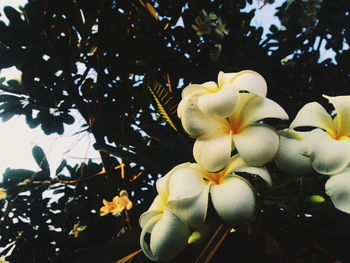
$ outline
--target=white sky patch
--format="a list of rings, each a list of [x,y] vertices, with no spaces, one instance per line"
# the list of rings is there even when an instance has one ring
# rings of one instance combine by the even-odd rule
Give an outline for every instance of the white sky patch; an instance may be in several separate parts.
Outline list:
[[[30,129],[25,122],[25,116],[16,116],[5,123],[0,123],[0,129],[1,133],[0,140],[0,175],[4,172],[6,168],[21,168],[36,171],[39,169],[32,156],[32,148],[37,145],[43,148],[49,163],[52,176],[56,169],[64,159],[71,165],[87,161],[92,158],[95,162],[100,162],[100,157],[98,152],[94,150],[92,146],[95,141],[92,135],[87,132],[84,132],[74,135],[73,134],[81,129],[80,126],[84,122],[78,114],[74,114],[77,121],[72,126],[65,125],[65,133],[62,135],[53,134],[48,136],[44,134],[40,127],[34,129]]]
[[[280,21],[277,16],[276,18],[274,15],[276,12],[276,8],[282,5],[285,1],[286,0],[277,0],[272,4],[267,4],[263,6],[262,5],[263,1],[259,1],[255,0],[257,1],[253,1],[252,5],[247,5],[243,10],[242,8],[242,12],[248,12],[252,10],[252,9],[256,9],[255,14],[252,20],[251,21],[250,25],[256,27],[262,27],[264,31],[263,32],[262,38],[265,38],[266,34],[269,33],[269,29],[272,24],[274,24],[277,28],[281,28],[282,26]]]

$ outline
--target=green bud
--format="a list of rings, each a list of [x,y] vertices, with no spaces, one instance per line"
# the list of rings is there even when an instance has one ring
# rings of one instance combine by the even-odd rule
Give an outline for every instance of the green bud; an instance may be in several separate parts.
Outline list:
[[[201,239],[203,235],[202,234],[202,233],[198,231],[194,231],[190,236],[188,239],[188,244],[195,243]]]
[[[325,202],[325,198],[323,196],[319,195],[312,195],[308,197],[308,200],[312,203],[321,203]]]

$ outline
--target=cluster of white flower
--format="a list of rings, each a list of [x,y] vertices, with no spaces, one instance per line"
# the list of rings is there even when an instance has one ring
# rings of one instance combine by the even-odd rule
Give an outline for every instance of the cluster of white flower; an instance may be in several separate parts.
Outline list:
[[[331,97],[323,95],[334,106],[336,115],[332,118],[323,107],[319,103],[315,102],[308,103],[300,110],[288,129],[280,131],[281,140],[278,153],[275,158],[276,164],[282,171],[293,175],[304,175],[309,173],[313,170],[320,174],[328,175],[330,177],[325,186],[326,193],[329,195],[335,207],[344,212],[350,213],[350,108],[350,96],[341,96]],[[314,129],[306,132],[300,132],[293,130],[300,127],[314,127]]]
[[[275,158],[276,165],[286,173],[304,175],[314,170],[319,173],[331,176],[326,185],[326,191],[337,208],[350,214],[350,139],[350,96],[326,97],[334,104],[337,114],[333,120],[321,105],[315,102],[304,105],[288,129],[277,132],[261,120],[269,118],[288,119],[288,115],[281,106],[266,97],[267,87],[264,77],[253,71],[245,70],[237,73],[218,73],[218,83],[207,82],[200,85],[191,84],[182,91],[182,99],[178,107],[178,115],[187,134],[196,139],[193,149],[193,154],[197,163],[186,163],[178,165],[156,183],[158,194],[148,211],[140,217],[141,232],[140,243],[145,255],[152,260],[170,260],[184,250],[192,231],[200,230],[206,220],[209,199],[222,221],[231,226],[252,221],[256,214],[256,198],[252,185],[238,174],[242,172],[258,175],[271,186],[270,174],[264,165]],[[294,127],[311,126],[317,128],[308,132],[294,131]],[[144,241],[146,233],[150,234],[149,242]]]

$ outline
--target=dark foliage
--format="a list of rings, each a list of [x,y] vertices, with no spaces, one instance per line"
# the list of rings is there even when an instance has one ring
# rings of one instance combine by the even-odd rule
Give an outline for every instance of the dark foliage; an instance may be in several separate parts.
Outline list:
[[[247,13],[240,11],[253,0],[150,1],[144,0],[30,0],[20,13],[10,6],[4,10],[10,24],[0,23],[0,69],[16,66],[23,73],[21,81],[0,79],[0,115],[4,122],[16,115],[24,115],[31,129],[40,125],[45,134],[64,133],[64,124],[75,123],[70,110],[77,109],[86,121],[80,132],[91,132],[96,140],[95,149],[100,152],[102,164],[90,163],[71,167],[63,161],[55,174],[51,174],[45,155],[39,147],[33,148],[33,156],[41,170],[37,172],[20,169],[7,169],[0,187],[7,189],[7,198],[1,201],[0,248],[14,242],[3,254],[14,246],[14,250],[7,260],[14,263],[43,262],[114,262],[138,249],[138,218],[147,208],[155,196],[154,181],[177,164],[193,160],[191,147],[194,141],[186,137],[175,117],[174,122],[177,131],[167,123],[158,111],[155,98],[146,83],[158,82],[169,93],[175,106],[179,101],[182,88],[190,83],[201,83],[216,79],[219,71],[236,72],[245,69],[255,70],[265,77],[269,86],[268,96],[284,107],[292,119],[304,103],[316,100],[321,101],[321,94],[334,95],[349,95],[350,73],[350,2],[346,0],[287,0],[278,9],[276,14],[282,22],[282,29],[272,25],[268,34],[263,37],[263,29],[249,26],[255,10]],[[253,225],[240,227],[235,234],[230,234],[212,261],[223,262],[228,258],[241,262],[321,262],[349,261],[346,245],[350,243],[349,217],[335,210],[329,202],[318,207],[308,201],[309,195],[323,193],[324,178],[317,176],[302,178],[288,178],[271,166],[275,182],[289,181],[288,198],[278,201],[278,195],[287,195],[275,189],[266,194],[266,199],[262,205],[264,212]],[[103,199],[111,200],[122,188],[127,190],[134,205],[126,220],[125,215],[99,217],[99,211]],[[202,10],[215,13],[226,25],[228,35],[213,32],[199,36],[192,26]],[[197,255],[187,252],[179,257],[185,262],[192,262]],[[87,226],[76,238],[72,233],[75,224]],[[125,176],[116,168],[122,158],[124,164]],[[327,49],[335,54],[334,58],[323,57]],[[141,254],[134,262],[149,262]],[[307,185],[308,189],[299,194],[301,184]],[[307,213],[314,214],[312,218],[305,217]],[[277,123],[283,128],[287,123]],[[100,173],[103,166],[107,173]]]

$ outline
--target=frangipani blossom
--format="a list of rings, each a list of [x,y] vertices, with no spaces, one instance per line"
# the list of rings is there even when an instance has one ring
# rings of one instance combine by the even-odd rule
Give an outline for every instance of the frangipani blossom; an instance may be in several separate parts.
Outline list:
[[[169,260],[173,258],[184,250],[190,235],[189,223],[193,227],[199,226],[203,224],[206,216],[206,204],[200,211],[196,209],[197,199],[203,199],[203,194],[199,193],[195,189],[185,194],[186,190],[179,193],[174,189],[171,194],[169,193],[168,178],[176,171],[182,167],[186,167],[189,163],[185,163],[177,166],[170,171],[167,175],[157,181],[157,190],[159,194],[146,212],[142,214],[139,221],[142,228],[142,232],[140,238],[140,244],[142,249],[148,258],[155,261],[162,260]],[[145,240],[146,233],[151,233],[149,247]],[[180,214],[185,218],[180,217],[177,210],[181,210]],[[182,188],[187,189],[185,183]]]
[[[290,175],[299,175],[297,176],[305,175],[313,171],[310,159],[306,156],[302,154],[304,151],[304,142],[303,138],[311,133],[307,132],[298,132],[290,129],[286,129],[278,132],[280,138],[280,142],[278,150],[274,160],[278,168]]]
[[[306,126],[316,127],[317,129],[312,130],[309,135],[305,137],[303,154],[310,158],[313,167],[318,173],[332,175],[340,172],[347,167],[350,161],[350,96],[343,96],[331,97],[325,96],[333,105],[337,114],[333,119],[322,106],[316,102],[306,104],[298,113],[296,117],[289,127],[294,128]]]
[[[254,218],[256,207],[254,191],[251,186],[244,178],[232,173],[237,172],[244,172],[260,175],[270,186],[271,180],[268,171],[263,167],[250,167],[236,154],[229,162],[227,167],[223,171],[216,173],[211,173],[201,168],[198,164],[186,163],[179,165],[174,168],[166,175],[158,180],[156,185],[157,187],[158,195],[153,202],[148,211],[141,215],[139,222],[142,229],[140,240],[141,247],[147,257],[154,261],[161,260],[169,260],[173,258],[184,250],[191,233],[190,229],[196,229],[203,227],[207,214],[209,195],[210,190],[211,199],[215,209],[224,222],[228,224],[235,225],[239,223],[248,223]],[[150,232],[150,246],[145,241],[145,235]]]
[[[216,115],[226,117],[233,113],[238,105],[239,99],[239,91],[247,91],[258,95],[265,98],[267,91],[267,86],[263,77],[256,72],[249,70],[245,70],[237,73],[227,73],[219,72],[218,79],[218,84],[212,81],[201,84],[192,84],[188,86],[183,90],[182,95],[183,100],[186,100],[193,96],[198,97],[198,104],[199,108],[203,113]],[[179,116],[181,119],[181,109],[179,112]],[[182,107],[182,101],[178,107]]]
[[[259,121],[266,118],[271,118],[288,119],[288,116],[281,106],[269,99],[250,93],[239,93],[238,105],[232,114],[226,118],[213,115],[205,114],[201,111],[197,103],[199,97],[192,96],[185,100],[178,106],[178,114],[181,118],[182,124],[185,131],[192,137],[197,139],[194,145],[193,153],[195,159],[201,166],[209,171],[215,172],[224,168],[231,156],[231,152],[236,149],[244,161],[248,164],[254,166],[261,166],[272,160],[278,150],[279,138],[275,130]]]
[[[139,221],[142,228],[140,239],[140,244],[143,251],[148,258],[154,261],[165,260],[170,260],[180,253],[185,249],[190,232],[188,225],[178,216],[166,206],[166,201],[162,200],[161,196],[158,195],[147,212],[142,214]],[[145,240],[145,236],[148,232],[150,235],[150,246],[148,246]]]
[[[182,218],[191,225],[199,225],[204,223],[207,211],[208,203],[208,197],[210,191],[211,200],[216,211],[225,223],[232,225],[240,223],[248,223],[254,218],[256,206],[255,199],[255,195],[251,185],[243,178],[234,172],[244,172],[258,175],[269,184],[271,184],[270,176],[266,168],[262,167],[254,167],[248,166],[237,154],[229,160],[225,169],[216,173],[210,173],[197,164],[192,164],[188,163],[180,167],[159,180],[161,186],[169,192],[169,198],[173,201],[168,205]]]

